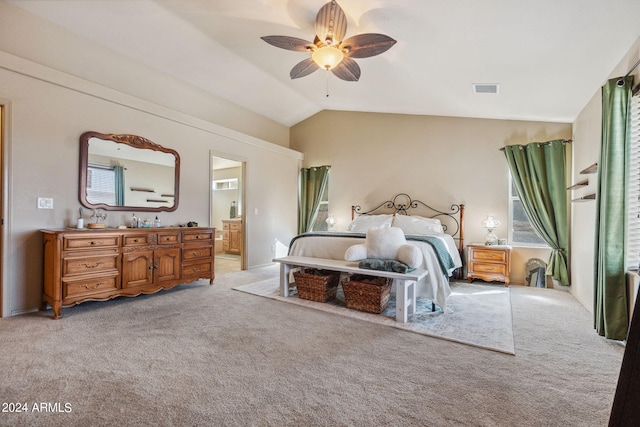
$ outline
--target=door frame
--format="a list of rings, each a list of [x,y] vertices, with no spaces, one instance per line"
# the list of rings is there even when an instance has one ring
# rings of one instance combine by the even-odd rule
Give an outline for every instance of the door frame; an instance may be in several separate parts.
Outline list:
[[[7,259],[6,243],[8,240],[9,206],[9,183],[10,179],[9,170],[9,163],[11,119],[11,102],[6,99],[0,98],[0,190],[1,194],[0,201],[0,318],[10,316],[10,289],[5,287],[5,283],[8,283],[7,276],[8,273],[6,267],[10,265]]]
[[[229,160],[240,163],[241,171],[241,184],[240,193],[242,200],[242,214],[241,231],[242,241],[241,245],[240,266],[241,270],[247,270],[247,260],[248,248],[246,243],[247,241],[247,232],[246,234],[248,217],[246,210],[247,203],[246,196],[246,192],[247,184],[246,179],[247,163],[247,159],[243,157],[215,150],[210,150],[209,159],[210,163],[209,170],[209,189],[210,193],[209,206],[209,226],[213,227],[212,219],[213,215],[213,192],[212,183],[214,178],[213,159],[215,157]]]

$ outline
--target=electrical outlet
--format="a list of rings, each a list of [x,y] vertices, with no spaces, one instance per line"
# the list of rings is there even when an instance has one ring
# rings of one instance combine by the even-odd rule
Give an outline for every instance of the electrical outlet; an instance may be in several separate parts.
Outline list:
[[[38,197],[37,201],[38,203],[37,205],[38,209],[53,209],[53,198],[50,198]]]

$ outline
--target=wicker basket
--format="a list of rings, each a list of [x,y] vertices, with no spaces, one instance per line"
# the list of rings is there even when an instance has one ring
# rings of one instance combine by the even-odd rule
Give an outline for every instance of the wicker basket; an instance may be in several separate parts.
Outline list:
[[[389,279],[372,276],[360,275],[355,274],[342,282],[342,286],[345,298],[347,308],[374,313],[381,313],[388,305],[392,283]]]
[[[302,299],[310,300],[318,302],[326,302],[335,298],[340,278],[340,272],[336,272],[327,270],[311,269],[303,269],[302,271],[293,273],[297,290],[298,297]]]

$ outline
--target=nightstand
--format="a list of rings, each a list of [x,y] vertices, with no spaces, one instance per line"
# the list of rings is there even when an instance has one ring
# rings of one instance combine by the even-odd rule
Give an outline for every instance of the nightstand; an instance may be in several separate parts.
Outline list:
[[[487,281],[499,281],[504,282],[507,288],[510,282],[510,260],[511,246],[505,246],[469,245],[467,248],[467,276],[469,284],[475,278]]]

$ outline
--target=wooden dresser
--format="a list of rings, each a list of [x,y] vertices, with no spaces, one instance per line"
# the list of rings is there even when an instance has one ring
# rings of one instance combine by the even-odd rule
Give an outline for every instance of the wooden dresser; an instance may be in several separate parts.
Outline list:
[[[233,219],[231,220],[222,220],[223,228],[223,251],[228,254],[241,254],[242,244],[242,219]]]
[[[505,246],[469,245],[467,248],[467,276],[469,284],[475,278],[487,281],[502,281],[508,288],[510,281],[510,267],[511,247]]]
[[[89,300],[106,300],[120,296],[134,296],[151,293],[200,279],[209,279],[212,285],[214,278],[214,228],[140,228],[135,229],[80,230],[43,230],[44,276],[43,309],[48,304],[52,307],[55,319],[59,318],[62,306],[70,306]]]

